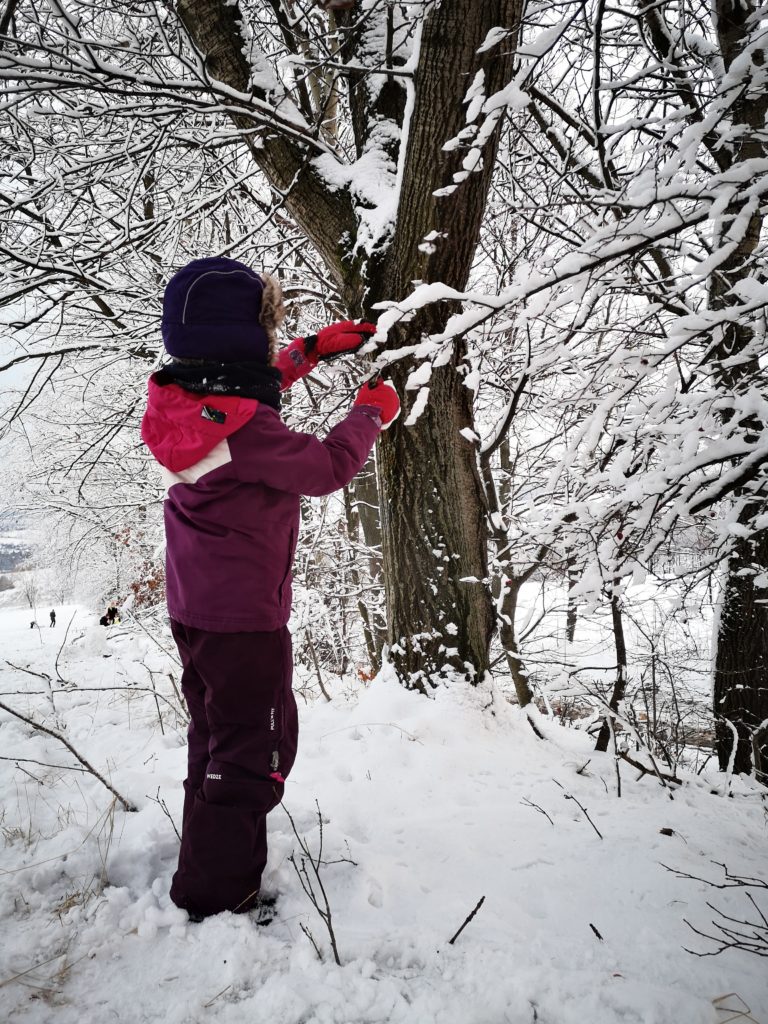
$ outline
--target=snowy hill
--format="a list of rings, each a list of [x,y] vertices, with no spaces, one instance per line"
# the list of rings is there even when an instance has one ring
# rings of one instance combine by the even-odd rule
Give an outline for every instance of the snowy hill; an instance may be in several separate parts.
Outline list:
[[[2,795],[0,1013],[4,1021],[65,1024],[100,1022],[332,1024],[531,1024],[712,1024],[730,1019],[713,1001],[734,992],[720,1007],[748,1005],[756,1021],[768,1021],[768,981],[764,958],[735,949],[713,958],[692,956],[717,948],[685,923],[714,934],[712,907],[737,919],[756,916],[741,887],[716,890],[674,872],[723,881],[722,862],[736,875],[766,877],[767,820],[763,791],[737,779],[728,800],[723,777],[713,770],[664,787],[621,762],[621,797],[613,757],[595,754],[585,732],[545,722],[546,742],[538,740],[521,714],[490,689],[443,688],[431,700],[405,691],[386,675],[320,703],[300,701],[301,750],[284,799],[300,838],[316,856],[323,827],[322,877],[342,966],[333,963],[328,931],[303,890],[290,856],[301,866],[299,840],[283,808],[270,814],[270,858],[264,886],[281,893],[277,918],[265,929],[251,917],[225,914],[194,925],[167,898],[179,841],[160,801],[179,825],[185,760],[183,712],[168,674],[178,678],[171,640],[121,625],[107,631],[83,608],[60,609],[57,628],[30,629],[27,610],[0,610],[2,703],[63,736],[138,811],[127,813],[59,740],[0,709]],[[768,915],[768,892],[753,890],[757,905]],[[484,896],[485,900],[453,944],[448,943]]]
[[[19,532],[5,531],[0,534],[0,573],[6,573],[16,569],[30,556],[32,549],[28,537],[23,533]]]

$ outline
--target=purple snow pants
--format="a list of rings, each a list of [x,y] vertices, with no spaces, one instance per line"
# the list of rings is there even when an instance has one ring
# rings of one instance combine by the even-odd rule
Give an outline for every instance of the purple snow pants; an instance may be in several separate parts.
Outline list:
[[[226,910],[244,912],[255,904],[267,858],[266,814],[282,800],[283,782],[291,770],[296,754],[298,735],[297,709],[291,685],[292,665],[291,637],[286,627],[271,632],[215,633],[189,627],[172,620],[172,631],[183,663],[182,690],[189,709],[188,762],[179,863],[170,888],[173,903],[203,917]]]

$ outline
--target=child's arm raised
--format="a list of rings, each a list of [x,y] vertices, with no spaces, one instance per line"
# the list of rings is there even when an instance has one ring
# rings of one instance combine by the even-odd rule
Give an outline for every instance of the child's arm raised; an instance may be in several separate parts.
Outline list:
[[[375,325],[364,322],[345,321],[322,329],[315,335],[296,339],[279,352],[275,365],[282,375],[281,390],[285,390],[299,379],[312,371],[320,361],[331,359],[357,351],[376,330]]]
[[[377,384],[375,401],[369,389],[363,388],[353,409],[322,441],[313,435],[290,430],[272,408],[261,406],[251,422],[230,437],[229,441],[235,472],[242,482],[262,483],[277,490],[310,496],[323,496],[345,486],[361,470],[382,427],[382,419],[386,427],[396,416],[400,406],[396,393],[390,385]]]

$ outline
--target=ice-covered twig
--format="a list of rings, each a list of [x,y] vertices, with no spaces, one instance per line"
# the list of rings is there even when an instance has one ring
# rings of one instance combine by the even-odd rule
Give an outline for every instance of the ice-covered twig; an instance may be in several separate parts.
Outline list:
[[[29,763],[44,767],[61,770],[73,771],[87,773],[88,769],[82,767],[58,765],[40,761],[35,759],[15,757],[9,757],[0,755],[0,761],[8,761],[18,765],[20,763]]]

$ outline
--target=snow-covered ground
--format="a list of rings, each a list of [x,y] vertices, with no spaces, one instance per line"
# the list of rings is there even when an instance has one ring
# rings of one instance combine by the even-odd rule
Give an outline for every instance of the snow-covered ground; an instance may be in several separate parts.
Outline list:
[[[362,1024],[372,1022],[463,1024],[712,1024],[729,1019],[712,1001],[734,992],[725,1005],[748,1004],[756,1021],[768,1024],[768,973],[765,959],[738,950],[702,959],[684,950],[712,951],[684,922],[712,931],[713,906],[739,919],[751,912],[742,889],[713,890],[663,867],[721,881],[720,861],[736,874],[767,877],[768,821],[763,792],[739,779],[727,799],[722,775],[710,769],[670,790],[622,765],[619,798],[613,757],[595,754],[584,732],[546,723],[547,741],[538,741],[522,716],[490,689],[440,688],[431,700],[402,689],[386,674],[327,703],[303,703],[300,754],[286,790],[286,805],[310,850],[319,844],[316,801],[324,817],[322,881],[328,894],[342,967],[332,962],[328,932],[303,891],[289,857],[299,846],[286,813],[279,807],[270,817],[271,853],[264,887],[281,892],[278,918],[263,929],[249,916],[221,915],[196,925],[169,903],[168,889],[179,843],[159,800],[179,823],[185,758],[183,721],[167,672],[178,676],[170,641],[122,625],[105,631],[84,608],[59,608],[57,628],[30,629],[28,609],[0,609],[0,702],[62,734],[139,811],[127,814],[59,741],[0,709],[0,935],[0,1020],[65,1024],[214,1021],[223,1024]],[[449,941],[483,896],[486,900],[452,946]],[[325,958],[320,961],[301,926],[309,930]],[[768,893],[755,891],[757,903],[768,913]]]

